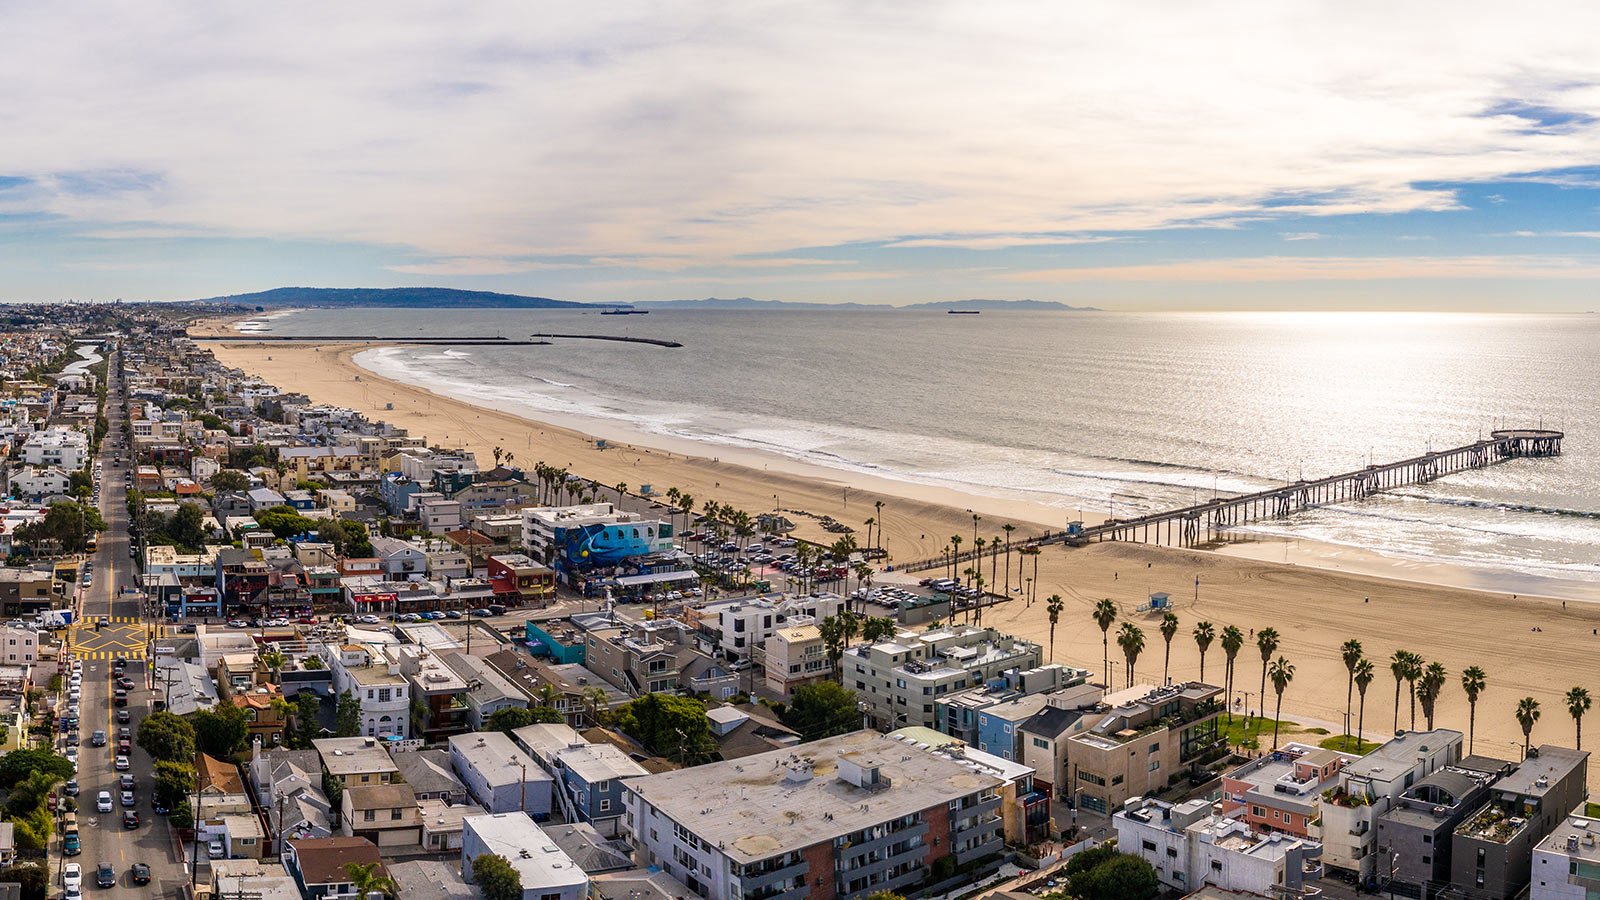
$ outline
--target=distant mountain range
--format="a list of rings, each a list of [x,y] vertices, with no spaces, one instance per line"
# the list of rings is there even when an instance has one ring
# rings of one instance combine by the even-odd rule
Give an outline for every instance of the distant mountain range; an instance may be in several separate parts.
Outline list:
[[[341,289],[294,287],[285,287],[259,292],[210,298],[197,302],[230,303],[267,307],[380,307],[403,308],[506,308],[529,309],[554,308],[606,308],[628,304],[595,304],[510,294],[431,287],[416,287],[383,289],[363,288]]]
[[[868,311],[889,309],[904,310],[939,311],[952,309],[973,310],[1039,311],[1100,311],[1092,307],[1076,307],[1055,301],[975,299],[956,301],[935,301],[899,306],[890,306],[849,302],[841,303],[825,303],[755,299],[747,297],[660,301],[638,301],[632,306],[646,308],[704,309],[731,310],[790,309]]]
[[[194,302],[229,303],[266,308],[302,307],[479,308],[523,309],[599,309],[616,308],[731,310],[767,310],[772,309],[850,311],[914,310],[1097,311],[1092,307],[1076,307],[1054,301],[973,299],[958,301],[936,301],[899,306],[856,303],[826,303],[738,298],[712,298],[660,301],[586,303],[520,295],[436,287],[376,288],[331,288],[283,287],[265,291],[208,298]]]

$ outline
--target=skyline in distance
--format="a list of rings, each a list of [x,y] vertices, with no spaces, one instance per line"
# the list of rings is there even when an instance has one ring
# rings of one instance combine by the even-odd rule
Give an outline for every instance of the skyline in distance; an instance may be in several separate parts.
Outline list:
[[[594,301],[729,296],[897,304],[971,297],[1050,300],[1114,309],[1317,309],[1590,310],[1600,275],[1600,63],[1590,46],[1600,9],[1577,5],[1524,10],[1482,5],[1442,17],[1419,11],[1244,4],[1062,9],[1046,4],[622,6],[580,10],[495,3],[448,9],[407,4],[219,9],[186,4],[12,9],[0,69],[17,89],[0,102],[0,300],[198,298],[290,285],[383,287],[426,284]]]

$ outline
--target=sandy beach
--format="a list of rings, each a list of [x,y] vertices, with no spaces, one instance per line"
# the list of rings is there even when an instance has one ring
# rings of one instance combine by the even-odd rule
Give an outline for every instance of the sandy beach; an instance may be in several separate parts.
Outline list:
[[[1284,698],[1284,718],[1342,731],[1347,677],[1338,648],[1348,638],[1360,639],[1379,674],[1366,695],[1366,736],[1381,736],[1393,727],[1395,685],[1386,661],[1397,648],[1409,649],[1444,664],[1451,676],[1437,709],[1436,725],[1467,730],[1467,706],[1458,677],[1465,666],[1479,665],[1489,677],[1477,714],[1477,752],[1516,760],[1523,738],[1511,713],[1520,697],[1533,696],[1544,708],[1532,740],[1571,745],[1574,729],[1561,697],[1574,684],[1600,693],[1593,657],[1600,649],[1600,606],[1575,593],[1567,600],[1465,589],[1471,578],[1433,567],[1401,567],[1352,554],[1337,568],[1317,565],[1317,554],[1298,554],[1286,565],[1271,551],[1223,554],[1123,544],[1100,544],[1081,549],[1049,548],[1039,557],[1039,597],[1058,592],[1067,602],[1055,635],[1054,659],[1102,672],[1101,634],[1088,615],[1095,601],[1108,596],[1145,632],[1146,647],[1136,666],[1138,681],[1161,679],[1163,647],[1156,616],[1134,612],[1151,591],[1169,591],[1182,627],[1171,648],[1171,678],[1198,678],[1199,656],[1190,633],[1196,621],[1236,625],[1247,634],[1270,625],[1283,636],[1278,653],[1294,662],[1297,673]],[[518,465],[543,460],[605,484],[652,485],[658,493],[670,487],[756,513],[781,507],[836,518],[857,528],[881,507],[884,541],[893,562],[934,555],[956,533],[970,549],[976,511],[979,536],[989,540],[1009,521],[1019,536],[1062,525],[1058,509],[810,467],[755,453],[706,458],[685,447],[624,446],[596,451],[589,434],[459,402],[380,377],[359,367],[351,358],[366,347],[209,344],[223,362],[320,401],[355,408],[443,444],[468,446],[486,461],[496,445],[514,453]],[[1049,644],[1049,625],[1042,602],[1031,606],[1015,599],[990,608],[984,623]],[[1259,708],[1260,657],[1252,640],[1238,656],[1236,685]],[[1206,679],[1221,684],[1224,656],[1215,643],[1206,659]],[[794,514],[802,536],[825,539],[814,519]],[[1126,677],[1113,626],[1113,679]],[[1401,580],[1412,569],[1428,582]],[[1409,727],[1405,697],[1399,726]]]

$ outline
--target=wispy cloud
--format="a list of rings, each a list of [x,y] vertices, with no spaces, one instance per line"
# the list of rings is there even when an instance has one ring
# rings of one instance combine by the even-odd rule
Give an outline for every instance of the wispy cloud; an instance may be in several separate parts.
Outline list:
[[[1280,237],[1285,241],[1312,241],[1321,239],[1326,236],[1317,232],[1292,232],[1280,233]]]
[[[1426,279],[1600,279],[1600,261],[1566,257],[1528,256],[1470,256],[1460,257],[1266,257],[1184,261],[1109,267],[1062,268],[1009,273],[1002,280],[1022,282],[1169,282],[1173,283],[1216,282],[1370,281]]]
[[[1098,235],[1070,236],[1060,235],[969,235],[959,236],[905,238],[883,244],[887,248],[953,248],[977,250],[989,250],[1022,247],[1039,247],[1105,243],[1118,240],[1116,236]]]

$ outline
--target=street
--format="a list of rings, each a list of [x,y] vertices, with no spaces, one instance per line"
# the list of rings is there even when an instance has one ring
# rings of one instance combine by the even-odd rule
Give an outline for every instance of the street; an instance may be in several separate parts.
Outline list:
[[[120,444],[124,414],[116,370],[117,356],[113,353],[106,413],[111,426],[101,451],[100,509],[109,528],[99,536],[92,581],[65,643],[81,662],[83,675],[78,773],[78,814],[83,852],[72,859],[83,867],[84,892],[109,896],[179,896],[188,874],[175,858],[172,832],[166,819],[152,812],[152,760],[135,745],[130,756],[140,827],[125,829],[115,762],[118,727],[127,727],[134,736],[152,698],[145,681],[146,624],[137,598],[135,569],[129,555],[128,515],[122,478],[126,468],[126,449],[112,450],[113,444]],[[128,659],[127,674],[135,683],[127,698],[132,723],[118,726],[113,705],[113,660],[119,656]],[[108,890],[95,887],[95,871],[101,863],[110,863],[117,876],[117,886]],[[61,890],[61,840],[59,835],[52,844],[52,895]],[[151,867],[152,880],[148,886],[133,885],[130,869],[139,861]],[[110,813],[96,812],[96,797],[107,790],[114,800]],[[91,735],[103,729],[109,738],[105,747],[91,747]],[[110,616],[112,623],[96,631],[93,623],[101,616]]]

